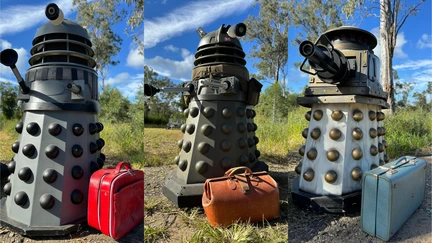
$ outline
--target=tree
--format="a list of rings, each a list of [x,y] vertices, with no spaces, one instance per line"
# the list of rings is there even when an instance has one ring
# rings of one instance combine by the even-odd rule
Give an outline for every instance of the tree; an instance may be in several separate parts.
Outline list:
[[[127,121],[130,119],[129,113],[129,109],[131,104],[129,100],[123,96],[119,90],[115,88],[113,88],[109,85],[107,85],[101,94],[99,100],[101,107],[100,117],[112,123],[122,122]]]
[[[170,92],[160,92],[152,97],[145,98],[144,101],[147,112],[143,115],[146,117],[161,118],[166,119],[170,118],[172,114],[177,113],[179,109],[178,106],[178,102],[176,102],[176,97],[178,97],[180,93]],[[159,77],[158,73],[153,71],[150,67],[146,66],[144,68],[144,83],[154,86],[158,88],[165,87],[174,87],[175,85],[171,82],[169,78],[165,77]]]
[[[18,86],[14,86],[9,82],[0,82],[0,110],[3,116],[7,119],[11,119],[15,117],[17,117],[18,112],[17,97],[18,90]]]
[[[432,81],[429,81],[427,87],[427,89],[421,92],[415,92],[413,95],[414,99],[415,97],[415,101],[414,103],[415,107],[422,110],[431,112],[432,110],[432,103],[431,99],[432,91]],[[428,100],[428,96],[429,98],[429,103]]]
[[[323,0],[319,1],[301,0],[288,0],[288,13],[291,19],[292,25],[301,29],[296,39],[303,39],[305,38],[313,42],[315,42],[321,34],[328,30],[344,25],[348,19],[352,18],[358,5],[358,3],[354,0],[335,0],[327,1]],[[292,44],[299,45],[295,40]]]
[[[289,18],[287,10],[287,1],[271,0],[256,0],[256,4],[253,6],[259,5],[260,9],[258,16],[249,16],[245,22],[248,28],[246,35],[246,40],[256,43],[252,47],[249,55],[250,57],[259,59],[259,62],[252,65],[259,70],[261,75],[274,80],[275,84],[282,80],[284,87],[287,73],[288,49],[288,36]]]

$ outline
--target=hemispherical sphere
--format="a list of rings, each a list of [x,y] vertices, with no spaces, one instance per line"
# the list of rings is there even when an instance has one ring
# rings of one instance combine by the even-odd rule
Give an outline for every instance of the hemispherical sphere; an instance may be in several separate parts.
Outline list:
[[[26,144],[22,149],[23,154],[27,157],[29,158],[33,156],[36,152],[36,147],[32,144]]]
[[[312,160],[316,159],[317,155],[317,149],[315,148],[311,148],[307,153],[307,158],[311,160]]]
[[[240,133],[244,133],[246,130],[246,125],[243,123],[239,123],[237,126],[238,130]]]
[[[383,144],[386,149],[388,145],[386,140],[382,140],[382,144]]]
[[[249,153],[249,159],[250,163],[252,163],[256,160],[256,156],[252,153]]]
[[[257,159],[259,158],[261,154],[259,150],[255,150],[255,155]]]
[[[242,149],[246,148],[247,144],[248,146],[246,139],[244,138],[240,138],[238,141],[238,145],[240,149]]]
[[[248,138],[248,145],[250,148],[254,146],[255,144],[255,143],[254,139],[250,138]]]
[[[98,130],[96,124],[92,123],[90,123],[89,126],[89,132],[91,135],[95,134]]]
[[[45,194],[40,197],[40,206],[45,209],[50,209],[54,206],[55,202],[55,200],[53,196],[49,194]]]
[[[11,191],[12,187],[12,185],[9,181],[8,184],[7,182],[3,188],[5,194],[9,196],[10,196]]]
[[[198,151],[203,154],[205,154],[210,150],[210,146],[209,144],[205,142],[202,142],[198,144]]]
[[[210,118],[214,116],[215,110],[213,108],[209,107],[205,107],[203,110],[203,114],[206,118]]]
[[[187,142],[183,142],[183,149],[185,152],[189,152],[191,149],[192,145],[190,141],[185,141]]]
[[[244,117],[246,112],[245,109],[246,108],[239,107],[237,110],[237,115],[240,117]]]
[[[252,118],[253,114],[253,113],[251,109],[246,109],[246,114],[247,118]]]
[[[303,174],[303,176],[304,180],[308,181],[312,181],[314,177],[314,170],[311,168],[307,169]]]
[[[71,173],[72,177],[77,180],[82,178],[84,174],[84,172],[82,168],[79,166],[77,165],[72,168]]]
[[[183,143],[183,139],[179,140],[177,143],[179,148],[182,148]]]
[[[353,159],[358,160],[360,160],[362,158],[363,154],[362,150],[360,149],[362,148],[356,148],[352,150],[352,155]]]
[[[213,127],[209,126],[211,125],[206,124],[202,126],[201,129],[201,134],[202,132],[205,136],[209,136],[212,133],[213,129]]]
[[[106,160],[106,158],[105,154],[101,153],[100,153],[99,157],[104,161]]]
[[[193,134],[195,130],[195,125],[193,124],[187,124],[186,129],[186,130],[189,134]]]
[[[231,160],[228,158],[227,157],[223,158],[220,162],[221,168],[225,171],[226,171],[231,168]]]
[[[362,139],[363,135],[363,134],[362,130],[358,127],[357,127],[353,129],[352,134],[352,135],[355,140],[359,140]]]
[[[189,110],[187,107],[183,112],[184,116],[187,118],[189,114]]]
[[[57,136],[61,133],[62,129],[60,125],[56,123],[51,123],[48,127],[48,132],[53,136]]]
[[[198,161],[195,166],[196,171],[200,174],[205,174],[203,173],[207,172],[209,164],[204,161]]]
[[[12,161],[10,161],[8,165],[6,166],[8,166],[8,170],[10,173],[14,173],[16,167],[16,163],[13,159]]]
[[[96,142],[98,150],[100,150],[104,147],[105,143],[105,142],[102,138],[98,138],[100,139],[96,140]]]
[[[339,152],[335,149],[332,149],[327,152],[327,156],[328,160],[333,162],[338,160],[339,158],[339,154],[340,156]]]
[[[45,154],[48,158],[53,159],[57,158],[57,155],[58,157],[60,151],[58,147],[52,144],[50,145],[48,145],[45,149]]]
[[[28,197],[26,193],[23,191],[18,192],[14,197],[14,200],[16,204],[23,207],[28,201]]]
[[[370,150],[371,155],[375,156],[376,155],[378,154],[378,149],[375,145],[371,145]]]
[[[305,150],[305,145],[302,145],[299,150],[299,154],[302,156],[304,156]]]
[[[84,132],[84,128],[81,124],[75,123],[72,127],[72,131],[75,136],[79,136],[83,134]]]
[[[337,179],[337,173],[333,170],[329,170],[331,171],[326,172],[325,177],[326,182],[331,183],[331,184],[334,183]]]
[[[198,117],[199,111],[200,110],[196,107],[192,107],[189,112],[189,115],[193,117],[194,119],[197,115]]]
[[[307,138],[308,132],[308,128],[305,128],[302,132],[302,136],[305,138]]]
[[[313,114],[313,118],[317,121],[320,121],[322,119],[323,115],[323,111],[321,110],[315,110]]]
[[[375,138],[377,135],[377,130],[373,128],[370,128],[369,133],[369,134],[371,138]]]
[[[97,162],[96,162],[98,165],[99,169],[103,167],[104,166],[104,162],[101,158],[97,158]]]
[[[334,128],[329,132],[329,136],[331,139],[336,141],[336,139],[337,141],[340,137],[341,139],[342,133],[338,128]]]
[[[385,149],[383,144],[382,143],[378,143],[378,148],[379,152],[384,152]]]
[[[382,112],[378,112],[377,115],[377,120],[380,121],[384,120],[385,118],[385,114]]]
[[[363,118],[363,113],[359,110],[354,110],[353,112],[353,116],[352,114],[354,120],[357,121],[361,121]]]
[[[230,150],[231,146],[231,142],[228,140],[225,140],[221,141],[220,145],[220,149],[225,152],[228,152]]]
[[[183,171],[185,171],[187,167],[188,163],[188,162],[185,158],[185,160],[180,161],[178,165],[179,169]]]
[[[99,167],[97,163],[93,161],[91,161],[89,167],[90,165],[90,170],[91,174],[92,174],[99,169]]]
[[[239,161],[240,165],[247,165],[247,164],[249,161],[249,159],[247,155],[244,154],[239,157]]]
[[[102,123],[98,122],[95,123],[95,124],[97,128],[97,133],[101,132],[103,130],[103,126]]]
[[[311,111],[309,111],[305,113],[305,119],[308,121],[310,121],[311,117]]]
[[[389,162],[389,156],[386,154],[384,154],[384,162],[387,163]]]
[[[378,167],[378,165],[374,164],[372,164],[370,168],[372,170]]]
[[[14,153],[18,153],[19,151],[20,142],[18,141],[17,141],[13,143],[11,147],[11,148]]]
[[[339,110],[334,110],[331,115],[332,119],[336,121],[337,121],[341,120],[343,116],[343,112]]]
[[[72,155],[76,158],[81,157],[83,154],[83,150],[81,146],[79,145],[73,145],[72,150]]]
[[[221,129],[222,133],[227,135],[230,134],[232,129],[230,125],[228,124],[223,124],[221,127]],[[250,124],[249,122],[248,124]]]
[[[351,173],[351,177],[352,175],[353,180],[357,181],[361,180],[362,176],[362,170],[358,167],[357,167],[353,169]]]
[[[28,167],[24,167],[20,169],[18,173],[18,177],[23,181],[27,181],[31,178],[32,174],[32,172],[30,168]]]
[[[368,115],[370,120],[372,121],[376,119],[377,115],[375,111],[369,111],[369,114]]]
[[[302,169],[302,163],[299,163],[295,168],[295,172],[298,174],[300,174]]]
[[[74,204],[79,204],[83,201],[84,197],[83,193],[80,190],[76,189],[72,191],[71,196],[71,202]]]
[[[231,118],[232,114],[232,111],[228,108],[224,108],[222,111],[222,117],[226,119],[227,119]]]
[[[181,132],[184,133],[185,133],[186,129],[186,124],[182,124],[180,128]]]
[[[38,124],[34,122],[30,122],[26,127],[26,131],[31,135],[35,136],[38,132],[40,128]]]
[[[253,131],[253,127],[252,123],[247,123],[247,128],[248,132],[252,132]]]
[[[316,140],[320,137],[321,133],[321,130],[318,128],[314,128],[311,132],[310,134],[313,139]]]
[[[45,182],[49,184],[54,183],[56,181],[57,177],[57,173],[54,169],[48,168],[50,169],[46,169],[43,173],[42,177]]]
[[[17,133],[21,134],[22,132],[23,127],[23,123],[21,120],[20,122],[16,124],[15,129]]]

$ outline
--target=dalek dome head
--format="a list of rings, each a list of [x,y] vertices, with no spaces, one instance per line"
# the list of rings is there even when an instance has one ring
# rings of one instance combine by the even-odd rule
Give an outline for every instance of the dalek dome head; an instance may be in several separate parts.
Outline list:
[[[38,29],[32,43],[34,45],[30,51],[32,56],[29,60],[29,64],[33,67],[48,65],[76,65],[88,68],[94,68],[96,64],[93,58],[94,52],[92,49],[92,44],[86,29],[73,21],[64,18],[63,13],[56,4],[51,3],[47,5],[45,13],[50,22],[43,25]]]
[[[245,54],[238,38],[246,34],[246,24],[240,23],[233,26],[227,25],[228,26],[223,25],[217,30],[207,33],[200,27],[196,30],[201,38],[195,56],[196,59],[193,64],[197,67],[202,66],[226,64],[245,66],[246,62],[244,58]]]
[[[323,33],[331,42],[336,49],[343,50],[367,50],[372,51],[377,45],[377,40],[375,36],[371,33],[365,30],[350,26],[343,26],[336,28]],[[322,42],[323,38],[320,39]]]

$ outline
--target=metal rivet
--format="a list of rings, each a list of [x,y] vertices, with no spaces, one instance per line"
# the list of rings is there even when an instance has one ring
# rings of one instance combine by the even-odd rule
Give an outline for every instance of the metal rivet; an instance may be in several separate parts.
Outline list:
[[[95,125],[97,124],[91,123],[89,125],[89,132],[91,135],[95,134],[98,130],[97,126]]]
[[[185,133],[186,129],[186,124],[182,124],[180,128],[181,132],[184,133]]]
[[[382,112],[377,112],[377,121],[381,121],[385,119],[385,114]]]
[[[225,152],[228,152],[230,150],[231,146],[231,142],[228,140],[223,140],[220,144],[220,149]]]
[[[30,158],[36,153],[36,149],[34,145],[32,144],[28,144],[24,146],[22,150],[23,154],[27,157]]]
[[[37,123],[33,122],[29,123],[26,127],[26,130],[29,134],[34,136],[38,133],[39,129],[39,125]]]
[[[60,125],[56,123],[51,123],[48,127],[48,132],[53,136],[57,136],[61,133],[62,129]]]
[[[72,150],[72,155],[76,158],[81,157],[83,154],[83,150],[81,146],[79,145],[73,145]]]
[[[357,127],[353,129],[352,134],[353,138],[357,140],[358,140],[362,139],[363,135],[363,134],[362,130],[358,127]]]
[[[185,171],[187,167],[188,163],[188,162],[185,158],[185,160],[180,161],[178,165],[179,169],[183,171]]]
[[[50,209],[54,206],[55,202],[55,200],[53,196],[49,194],[45,194],[40,197],[40,206],[45,209]]]
[[[247,144],[248,146],[246,139],[244,138],[240,138],[238,141],[238,145],[240,149],[242,149],[246,148]]]
[[[378,149],[375,145],[371,145],[370,150],[371,155],[376,156],[378,153]]]
[[[384,150],[384,145],[382,143],[378,143],[378,148],[379,152],[384,152],[385,148]]]
[[[209,107],[205,107],[203,110],[203,114],[206,118],[210,118],[214,116],[215,110],[213,108]]]
[[[255,155],[257,159],[259,158],[261,154],[259,150],[255,150]]]
[[[186,130],[189,134],[193,134],[195,130],[195,125],[193,124],[189,124],[186,126]]]
[[[315,148],[311,148],[307,153],[307,158],[311,160],[312,160],[316,159],[317,155],[317,149]]]
[[[249,148],[253,147],[255,145],[255,141],[251,138],[248,138],[248,144]]]
[[[221,127],[222,134],[223,133],[227,135],[230,134],[232,129],[230,125],[228,124],[223,124]]]
[[[42,177],[45,182],[49,184],[54,183],[56,181],[57,177],[57,172],[53,169],[49,168],[47,169],[43,172],[43,173]]]
[[[12,185],[9,181],[9,183],[6,183],[3,189],[5,194],[9,196],[10,196],[11,191],[12,187]]]
[[[299,150],[299,154],[302,156],[304,156],[305,150],[305,145],[302,145]]]
[[[203,161],[198,161],[195,166],[196,171],[201,174],[204,174],[208,169],[208,163],[207,163]]]
[[[198,144],[198,150],[201,154],[205,154],[210,150],[210,146],[209,144],[205,142],[202,142]]]
[[[21,120],[20,122],[16,124],[15,129],[17,133],[21,134],[22,132],[23,127],[23,123]]]
[[[244,154],[239,157],[239,161],[240,165],[247,165],[247,164],[249,161],[249,159],[247,155]]]
[[[369,134],[371,138],[375,138],[377,135],[377,130],[373,128],[370,128],[369,133]]]
[[[192,144],[190,141],[186,141],[188,142],[184,142],[183,145],[183,149],[185,152],[189,152],[191,150]]]
[[[327,156],[328,160],[333,162],[338,160],[339,158],[339,152],[337,150],[333,149],[332,149],[327,152]]]
[[[16,167],[16,163],[13,159],[12,161],[10,161],[8,165],[7,164],[8,170],[10,173],[14,173]]]
[[[239,123],[238,126],[238,130],[240,133],[244,133],[246,130],[246,125],[243,123]]]
[[[313,169],[310,168],[308,169],[304,172],[303,177],[306,181],[312,181],[314,177],[314,173]]]
[[[192,107],[194,108],[191,108],[189,113],[191,117],[195,118],[199,113],[199,109],[196,107]]]
[[[183,145],[183,139],[179,140],[177,143],[179,148],[181,149]]]
[[[253,114],[253,113],[251,109],[246,109],[246,114],[247,118],[252,118]]]
[[[369,119],[372,121],[376,119],[377,115],[375,111],[369,111],[369,115],[368,113],[369,117]]]
[[[307,138],[308,130],[308,128],[305,128],[302,132],[302,136],[305,138]]]
[[[323,111],[321,110],[315,110],[313,114],[313,118],[317,121],[320,121],[322,119],[323,115]]]
[[[310,121],[311,117],[311,111],[309,111],[305,113],[305,119],[308,121]]]
[[[207,124],[203,125],[201,128],[201,132],[206,136],[210,136],[211,132],[212,134],[213,129],[214,128]]]
[[[295,171],[297,174],[301,174],[302,167],[302,163],[300,163],[295,167]]]
[[[320,129],[318,128],[314,128],[310,134],[313,139],[316,140],[320,137],[321,133]]]
[[[72,131],[75,136],[79,136],[83,134],[84,132],[84,127],[80,124],[77,123],[72,126]],[[97,129],[97,126],[96,127]]]
[[[83,193],[80,190],[76,189],[72,191],[71,196],[71,202],[74,204],[79,204],[83,201],[84,197]]]
[[[357,167],[353,169],[351,173],[352,179],[356,181],[359,181],[362,177],[362,170],[358,167]]]
[[[358,160],[360,160],[362,158],[363,154],[362,150],[360,149],[362,148],[356,148],[352,150],[352,155],[353,159]]]
[[[339,110],[334,110],[331,115],[332,119],[336,121],[337,121],[341,120],[343,116],[343,112]]]
[[[333,170],[328,171],[325,175],[325,178],[326,182],[331,183],[331,184],[335,182],[337,179],[337,173]]]
[[[224,108],[222,111],[222,117],[226,119],[227,119],[231,118],[232,114],[231,110],[227,108]]]
[[[389,158],[387,154],[384,154],[384,162],[387,163],[389,162]]]
[[[240,117],[244,117],[245,113],[245,108],[239,107],[237,110],[237,115]]]
[[[23,207],[28,201],[28,197],[26,193],[23,191],[18,192],[15,196],[14,199],[14,200],[16,204]]]
[[[54,145],[50,144],[52,145],[48,145],[45,150],[45,154],[48,158],[53,159],[54,159],[58,156],[60,151],[58,147]]]
[[[342,136],[342,132],[338,129],[336,128],[334,128],[330,131],[329,136],[331,139],[336,141],[337,140]]]
[[[84,172],[82,168],[79,166],[77,165],[72,168],[71,173],[72,177],[77,180],[82,178],[84,174]]]
[[[363,118],[363,113],[359,110],[354,110],[353,112],[353,116],[352,114],[354,120],[357,121],[361,121]]]
[[[220,162],[221,168],[225,171],[226,171],[231,168],[231,160],[228,158],[227,157],[223,158]]]
[[[184,116],[187,118],[189,114],[189,110],[187,107],[183,112]]]

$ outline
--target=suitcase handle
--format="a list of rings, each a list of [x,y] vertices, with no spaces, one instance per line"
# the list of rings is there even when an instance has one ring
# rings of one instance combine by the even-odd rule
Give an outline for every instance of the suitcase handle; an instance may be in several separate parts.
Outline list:
[[[232,168],[225,172],[225,175],[229,176],[227,177],[232,177],[236,171],[240,170],[244,170],[246,175],[248,175],[252,176],[252,172],[250,168],[243,166],[239,167]]]
[[[114,173],[119,173],[123,167],[124,168],[127,170],[125,171],[130,170],[131,170],[131,167],[129,163],[127,162],[119,162],[116,167]]]

